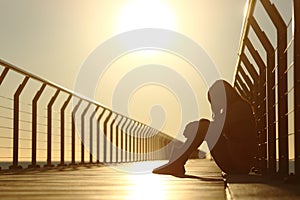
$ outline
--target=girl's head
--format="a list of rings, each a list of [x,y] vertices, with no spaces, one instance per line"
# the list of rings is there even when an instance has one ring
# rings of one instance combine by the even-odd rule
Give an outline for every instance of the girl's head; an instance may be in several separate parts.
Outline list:
[[[242,100],[240,96],[237,92],[227,81],[223,80],[218,80],[211,86],[208,92],[208,99],[211,105],[212,109],[212,110],[215,114],[221,112],[225,112],[226,108],[232,104],[237,101]]]

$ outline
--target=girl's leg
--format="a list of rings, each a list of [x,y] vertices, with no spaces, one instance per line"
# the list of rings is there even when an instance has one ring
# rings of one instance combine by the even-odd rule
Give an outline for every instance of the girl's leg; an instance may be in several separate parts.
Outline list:
[[[187,140],[181,148],[176,150],[175,151],[171,156],[168,163],[167,164],[153,170],[153,173],[164,174],[182,175],[185,173],[184,166],[185,164],[192,152],[196,150],[201,144],[204,140],[207,130],[209,126],[209,121],[205,119],[201,119],[199,122],[196,130],[191,130],[189,127],[190,124],[188,124],[185,130],[185,133],[184,135],[188,136]],[[190,133],[186,133],[188,131]],[[191,132],[194,131],[194,133]]]
[[[214,160],[220,169],[226,173],[231,173],[235,170],[232,164],[232,158],[230,157],[229,150],[228,150],[226,138],[224,138],[221,134],[218,140],[213,147],[212,144],[215,144],[211,141],[205,141],[207,142],[212,156]]]
[[[236,147],[237,145],[230,141],[221,134],[217,142],[213,147],[211,146],[212,142],[211,141],[207,141],[210,149],[211,149],[211,153],[214,160],[221,170],[228,174],[248,174],[250,170],[251,167],[250,162],[248,164],[247,160],[250,160],[244,155],[246,155],[246,149]]]

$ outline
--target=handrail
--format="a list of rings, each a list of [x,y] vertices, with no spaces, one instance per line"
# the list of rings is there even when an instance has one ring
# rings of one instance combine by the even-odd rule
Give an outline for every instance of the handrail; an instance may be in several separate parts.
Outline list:
[[[54,83],[46,79],[39,77],[35,75],[8,62],[0,58],[0,65],[4,66],[5,68],[5,71],[4,78],[8,71],[6,69],[10,69],[25,76],[27,76],[38,81],[46,84],[57,89],[61,90],[61,91],[71,95],[78,98],[83,99],[83,100],[107,110],[111,110],[109,108],[103,105],[98,102],[80,94],[73,91],[64,87]],[[129,117],[115,111],[112,111],[114,114],[125,117]],[[141,122],[139,122],[145,125],[147,125]]]
[[[39,152],[46,152],[46,158],[44,167],[54,167],[54,162],[59,161],[58,166],[66,166],[67,162],[65,156],[70,156],[69,165],[86,164],[84,155],[89,155],[89,163],[94,163],[94,157],[96,163],[103,162],[122,162],[132,162],[151,159],[168,159],[168,153],[172,147],[172,141],[178,140],[166,134],[141,122],[119,113],[111,110],[98,102],[31,73],[5,61],[0,58],[0,66],[4,68],[0,75],[0,86],[5,80],[10,69],[15,73],[23,75],[23,80],[15,92],[13,98],[14,104],[13,108],[7,107],[9,111],[13,111],[13,118],[5,118],[5,120],[14,120],[12,128],[8,127],[4,132],[9,135],[9,131],[13,131],[13,137],[3,136],[0,135],[0,142],[5,144],[4,140],[13,139],[13,147],[6,146],[0,147],[0,162],[3,157],[1,153],[2,149],[13,149],[10,169],[22,169],[19,160],[26,157],[29,168],[38,168]],[[32,112],[26,112],[32,117],[32,121],[28,121],[31,125],[32,129],[20,128],[24,120],[19,117],[22,112],[19,108],[22,103],[19,100],[24,88],[28,85],[29,78],[37,81],[42,84],[37,90],[35,94],[30,93],[32,104]],[[47,97],[49,101],[43,104],[47,111],[47,115],[42,117],[38,115],[39,106],[38,101],[47,87],[55,88],[55,93]],[[42,123],[46,129],[46,140],[37,139],[41,137],[41,133],[38,129],[39,125],[38,120],[46,120],[46,124]],[[58,98],[62,93],[68,96],[60,103],[60,112],[53,112],[54,104],[58,104]],[[55,116],[60,118],[59,135],[55,133]],[[79,99],[73,109],[67,109],[67,108],[72,98]],[[20,137],[23,131],[32,132],[32,137],[28,138]],[[21,147],[24,143],[24,139],[31,142],[31,147]],[[154,149],[151,143],[162,144],[167,144]],[[31,155],[20,155],[26,149],[30,150]],[[80,130],[81,134],[81,142],[75,133]],[[53,161],[53,156],[60,156],[60,160]],[[45,142],[44,148],[37,147],[42,143],[40,142]],[[81,120],[76,124],[76,119],[79,115]],[[113,143],[115,143],[117,149],[113,151]],[[59,136],[60,141],[56,141],[55,136]],[[59,149],[59,153],[55,153],[55,147]],[[142,156],[141,154],[152,154],[149,156]],[[89,130],[89,135],[84,131]],[[97,131],[93,132],[95,126]],[[0,126],[2,129],[7,126]],[[0,123],[4,118],[0,118]],[[66,117],[70,117],[69,122]],[[70,138],[70,143],[66,140]],[[117,143],[114,138],[118,138]],[[89,154],[84,153],[89,150]],[[6,158],[8,153],[4,153]],[[126,155],[124,160],[123,153]],[[121,156],[118,155],[121,150]],[[88,140],[84,138],[90,137]],[[94,147],[94,139],[96,143]],[[66,154],[69,150],[70,154]],[[27,158],[31,158],[30,162]],[[70,126],[68,130],[67,126]]]
[[[245,7],[247,8],[247,12],[246,14],[243,22],[241,35],[239,44],[240,42],[238,53],[238,57],[240,57],[241,56],[243,52],[245,47],[244,42],[244,40],[247,36],[249,32],[249,23],[248,21],[249,17],[253,15],[254,10],[256,3],[257,0],[248,0],[247,3],[248,5]],[[237,70],[240,64],[240,59],[238,58],[237,62],[236,67],[235,69]],[[235,71],[233,75],[238,74]]]
[[[234,76],[233,85],[238,92],[252,103],[257,124],[257,136],[259,141],[258,150],[258,154],[256,158],[257,166],[263,174],[287,176],[291,173],[295,173],[296,177],[300,178],[300,137],[294,133],[289,133],[290,130],[299,130],[298,125],[300,109],[299,105],[299,82],[300,78],[298,74],[300,45],[296,44],[299,39],[299,23],[291,23],[287,26],[283,19],[283,15],[277,10],[277,5],[268,0],[249,0],[247,14],[244,20],[243,25],[237,61]],[[292,3],[294,6],[290,13],[288,21],[299,21],[299,17],[298,13],[300,13],[299,1],[295,0],[291,0],[286,3]],[[276,32],[275,36],[269,35],[265,32],[267,27],[266,23],[270,23],[275,28]],[[260,21],[261,15],[257,14],[263,11],[270,20],[268,21]],[[295,171],[291,171],[289,161],[289,159],[295,159]],[[294,69],[294,77],[288,75],[287,66]],[[292,147],[295,153],[294,158],[288,153]],[[257,48],[257,40],[264,49]],[[286,33],[293,31],[293,36],[290,36]],[[275,47],[270,41],[277,41]],[[260,9],[259,12],[254,12],[255,9]],[[255,82],[253,86],[250,78]],[[249,35],[251,29],[253,34]],[[246,47],[249,51],[244,51]],[[252,67],[256,65],[258,69]],[[287,111],[292,107],[292,111]],[[260,7],[256,6],[259,2]],[[282,13],[286,15],[287,11]],[[279,168],[277,171],[277,162]],[[294,140],[294,144],[290,143]],[[278,142],[278,147],[275,143]]]

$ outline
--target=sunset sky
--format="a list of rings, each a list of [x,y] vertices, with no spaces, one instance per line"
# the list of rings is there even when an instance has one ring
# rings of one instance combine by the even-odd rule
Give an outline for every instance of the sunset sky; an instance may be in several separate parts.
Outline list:
[[[220,77],[232,82],[236,63],[240,37],[245,9],[246,1],[234,0],[223,1],[215,0],[210,1],[194,0],[181,1],[177,0],[161,1],[157,0],[123,1],[119,0],[109,1],[78,1],[58,0],[48,1],[30,0],[26,1],[2,0],[0,4],[1,9],[0,16],[0,24],[1,28],[0,37],[0,57],[5,60],[42,77],[70,89],[75,90],[74,86],[79,72],[83,64],[96,47],[110,38],[124,32],[136,29],[147,28],[157,28],[171,30],[186,36],[195,42],[204,50],[220,73]],[[118,102],[128,102],[128,110],[126,114],[133,118],[152,125],[172,135],[180,133],[187,122],[204,117],[208,118],[211,114],[209,105],[206,99],[208,86],[204,77],[196,76],[191,66],[179,57],[166,52],[148,51],[150,50],[131,53],[115,61],[100,79],[94,97],[101,103],[117,111],[123,111],[113,107],[115,89],[122,78],[141,66],[154,64],[166,66],[171,69],[186,81],[197,101],[198,108],[187,108],[197,110],[192,116],[182,116],[185,108],[181,103],[182,94],[176,94],[173,88],[169,88],[161,83],[149,84],[149,83],[139,86],[129,94],[129,98]],[[178,83],[183,88],[182,84]]]
[[[1,58],[68,88],[72,88],[79,68],[88,56],[99,44],[115,35],[125,31],[140,28],[160,28],[173,30],[183,34],[195,41],[205,50],[219,68],[222,76],[231,82],[236,61],[245,5],[246,1],[231,0],[227,1],[211,0],[213,1],[193,0],[181,1],[177,0],[161,1],[157,0],[147,1],[128,1],[122,0],[107,1],[103,0],[97,1],[83,1],[76,0],[72,1],[66,0],[43,1],[33,0],[24,1],[10,0],[2,0],[0,4],[1,8],[0,19],[1,30],[0,35],[1,44],[0,51]]]

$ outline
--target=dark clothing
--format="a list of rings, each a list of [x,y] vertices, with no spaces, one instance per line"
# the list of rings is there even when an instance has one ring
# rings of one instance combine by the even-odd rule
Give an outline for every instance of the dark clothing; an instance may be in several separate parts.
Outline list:
[[[219,167],[226,173],[240,173],[247,174],[254,165],[254,159],[257,153],[257,146],[256,125],[253,113],[250,104],[239,96],[239,95],[231,85],[225,81],[221,80],[215,82],[209,90],[208,94],[208,98],[211,104],[211,108],[213,113],[213,122],[203,118],[199,121],[189,123],[186,127],[183,134],[187,137],[187,140],[181,148],[176,150],[176,153],[172,154],[168,164],[154,170],[153,170],[154,173],[174,174],[176,175],[185,173],[184,167],[183,167],[192,152],[196,150],[204,140],[207,142],[212,156]]]
[[[227,110],[226,115],[224,126],[220,136],[217,142],[214,146],[211,146],[211,141],[207,141],[208,144],[211,150],[211,153],[217,164],[224,172],[229,173],[248,173],[253,166],[254,158],[257,152],[257,147],[256,126],[252,110],[249,104],[246,101],[242,100],[236,102],[229,106]],[[216,121],[211,122],[212,127],[213,125]]]

